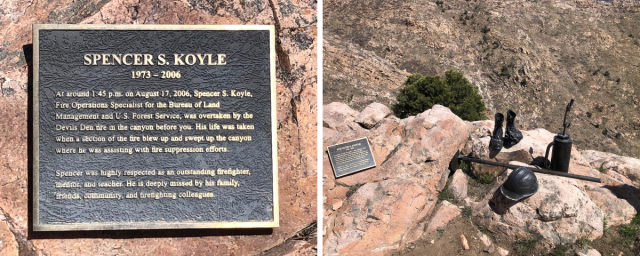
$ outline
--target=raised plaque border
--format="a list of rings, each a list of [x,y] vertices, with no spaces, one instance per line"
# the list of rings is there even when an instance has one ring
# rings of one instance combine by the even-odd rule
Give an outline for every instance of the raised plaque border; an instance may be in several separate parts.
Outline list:
[[[213,229],[218,228],[222,229],[237,228],[272,228],[279,227],[279,211],[277,139],[276,79],[275,54],[275,27],[271,25],[136,25],[122,24],[118,25],[102,24],[33,24],[32,30],[33,34],[33,86],[32,90],[33,110],[32,156],[33,176],[33,191],[32,226],[33,231],[69,231],[92,230],[129,230],[162,229]],[[112,223],[88,224],[73,224],[55,225],[39,224],[39,34],[40,30],[268,30],[270,34],[271,117],[272,137],[273,185],[273,221],[261,222],[176,222],[172,223],[152,222]]]
[[[355,173],[368,169],[373,168],[377,166],[377,164],[375,161],[375,157],[373,157],[373,153],[368,139],[367,137],[357,139],[341,143],[332,145],[327,147],[327,154],[329,158],[330,163],[336,179],[339,178],[354,174]],[[367,147],[372,156],[373,161],[373,165],[364,167],[348,173],[338,176],[336,172],[335,171],[333,160],[331,159],[331,155],[329,149],[331,147],[333,147],[360,140],[364,140],[363,139],[367,142]]]

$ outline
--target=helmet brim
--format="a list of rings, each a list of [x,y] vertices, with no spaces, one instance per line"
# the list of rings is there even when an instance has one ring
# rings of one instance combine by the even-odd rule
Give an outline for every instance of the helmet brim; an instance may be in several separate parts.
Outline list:
[[[535,189],[533,192],[525,194],[519,194],[509,190],[504,187],[504,183],[501,187],[500,185],[500,190],[503,195],[507,198],[514,201],[519,201],[525,198],[529,197],[533,195],[538,191],[539,187],[537,183],[536,184]]]

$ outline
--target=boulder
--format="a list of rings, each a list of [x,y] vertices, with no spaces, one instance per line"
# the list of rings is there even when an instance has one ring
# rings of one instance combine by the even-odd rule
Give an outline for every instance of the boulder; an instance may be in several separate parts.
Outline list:
[[[366,128],[369,129],[373,128],[378,122],[389,115],[391,111],[388,107],[382,104],[374,102],[367,106],[359,115],[355,117],[355,122],[360,124]]]
[[[487,136],[491,136],[494,128],[495,122],[496,121],[490,120],[483,120],[479,121],[476,121],[468,123],[470,127],[471,131],[470,132],[471,138],[478,138]]]
[[[352,120],[335,127],[351,127],[356,126],[360,128],[339,130],[324,126],[331,131],[323,138],[326,147],[331,145],[364,137],[368,137],[377,166],[357,173],[336,179],[326,153],[323,156],[324,169],[323,180],[323,193],[327,196],[324,203],[327,216],[325,226],[327,231],[324,244],[324,250],[327,255],[338,254],[378,254],[389,255],[421,237],[424,232],[437,201],[437,193],[443,189],[449,175],[448,164],[451,157],[464,146],[469,135],[468,126],[447,108],[436,104],[433,108],[413,117],[399,119],[393,116],[388,116],[376,121],[374,125],[369,128]],[[351,197],[339,199],[345,189],[338,186],[351,187],[362,185]],[[353,113],[346,108],[345,113]],[[338,113],[333,115],[349,116]]]
[[[485,234],[479,231],[477,235],[480,240],[484,245],[486,247],[488,247],[492,245],[493,244],[489,237]]]
[[[357,127],[353,127],[353,120],[359,113],[343,103],[338,102],[334,102],[327,105],[323,106],[323,127],[329,128],[338,132],[345,132]]]
[[[605,216],[607,216],[607,221],[608,225],[613,226],[629,223],[637,213],[636,209],[626,200],[619,198],[610,190],[604,187],[589,185],[584,185],[582,188],[589,196],[594,203],[603,210]]]
[[[575,254],[578,256],[601,256],[601,255],[597,250],[593,249],[588,249],[590,250],[579,251]]]
[[[614,172],[622,175],[634,182],[640,182],[640,159],[631,158],[631,157],[620,156],[610,153],[602,152],[591,150],[585,150],[580,152],[593,168],[601,168],[609,172]]]
[[[468,183],[469,178],[468,177],[461,169],[457,169],[452,178],[448,188],[451,193],[457,198],[459,199],[463,199],[467,197]]]
[[[539,185],[539,189],[537,193],[518,202],[511,201],[503,196],[498,189],[503,184],[511,170],[507,172],[497,178],[492,185],[490,192],[474,210],[474,216],[478,216],[481,222],[491,231],[511,237],[525,237],[530,233],[540,234],[542,238],[542,244],[550,249],[556,244],[572,244],[579,238],[594,239],[602,235],[604,212],[590,199],[588,194],[578,188],[579,184],[574,179],[536,173]],[[512,162],[510,163],[522,165],[522,163]]]
[[[472,151],[472,145],[473,139],[477,139],[481,137],[490,136],[492,135],[493,128],[495,122],[492,120],[480,120],[482,121],[465,122],[470,130],[470,139],[465,145],[461,151],[462,155],[469,155]]]
[[[464,250],[469,250],[470,248],[468,244],[468,242],[465,236],[463,235],[459,236],[461,237],[461,240],[463,247]]]
[[[445,200],[443,201],[441,206],[431,220],[425,232],[426,233],[430,233],[446,225],[450,221],[461,214],[461,209]]]
[[[510,252],[500,247],[497,247],[496,252],[497,250],[498,255],[503,256],[507,256],[509,253]]]
[[[430,197],[426,190],[414,182],[406,180],[393,179],[379,182],[373,182],[365,184],[356,191],[335,214],[334,226],[332,230],[328,231],[324,245],[324,252],[328,255],[340,254],[355,255],[361,254],[374,255],[387,255],[399,249],[400,243],[414,224],[418,221],[417,219]]]

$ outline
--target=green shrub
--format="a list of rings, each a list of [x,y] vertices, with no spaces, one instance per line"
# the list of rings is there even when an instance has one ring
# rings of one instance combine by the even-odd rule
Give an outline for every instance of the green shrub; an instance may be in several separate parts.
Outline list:
[[[640,213],[638,214],[636,214],[632,220],[631,223],[631,225],[640,226]]]
[[[524,79],[519,83],[523,86],[526,86],[527,82],[527,79],[526,78],[522,78]]]
[[[501,72],[500,75],[509,78],[511,77],[510,71],[509,71],[508,67],[503,65],[501,68]]]
[[[469,163],[466,161],[460,161],[459,167],[462,171],[468,175],[473,175],[471,171],[471,167]],[[454,172],[457,170],[450,170]]]
[[[591,241],[587,238],[585,237],[583,237],[579,239],[575,242],[583,248],[585,248],[585,247],[590,245]]]
[[[608,134],[608,130],[604,129],[606,130],[603,130],[602,134],[606,136]]]
[[[557,246],[552,250],[551,255],[556,256],[564,256],[567,254],[565,253],[568,249],[568,246],[560,244],[559,245],[555,245]]]
[[[630,239],[635,238],[637,231],[637,227],[633,227],[632,225],[622,225],[618,227],[618,233],[625,239]]]
[[[536,245],[543,238],[539,235],[535,235],[531,238],[519,239],[514,243],[514,250],[516,253],[523,254],[528,254],[534,249]]]
[[[602,112],[604,108],[603,106],[597,105],[595,108],[597,111]]]
[[[482,174],[476,177],[479,183],[484,184],[489,184],[493,181],[494,177],[493,175],[489,173],[484,173],[486,174]]]
[[[439,201],[445,201],[443,200],[453,201],[455,198],[455,196],[450,192],[448,188],[450,184],[450,179],[446,184],[444,188],[439,192],[437,196]]]
[[[471,218],[473,214],[473,212],[472,208],[468,207],[464,207],[462,211],[462,215],[467,218]]]
[[[405,118],[411,115],[416,115],[423,112],[428,109],[432,108],[436,103],[448,107],[455,114],[464,120],[473,121],[489,119],[484,113],[485,107],[482,97],[478,92],[478,88],[469,82],[461,73],[454,70],[448,70],[445,74],[445,79],[435,76],[424,76],[420,74],[414,74],[408,77],[397,97],[398,104],[392,105],[392,109],[395,115],[400,118]]]
[[[346,197],[347,198],[348,198],[354,194],[363,184],[354,184],[356,185],[352,185],[347,192]]]
[[[604,76],[609,77],[610,76],[610,72],[609,71],[605,71],[603,74]]]

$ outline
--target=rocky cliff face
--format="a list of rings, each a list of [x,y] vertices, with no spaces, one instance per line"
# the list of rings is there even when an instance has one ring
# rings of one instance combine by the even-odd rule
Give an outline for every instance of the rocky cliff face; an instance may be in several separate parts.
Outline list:
[[[510,239],[524,238],[532,234],[541,236],[540,243],[549,248],[562,244],[573,244],[581,237],[592,240],[602,236],[605,217],[609,225],[628,224],[640,209],[640,192],[638,188],[640,163],[637,159],[573,147],[571,156],[569,173],[600,178],[603,182],[597,183],[544,174],[536,173],[540,188],[534,195],[518,202],[510,201],[502,196],[498,190],[512,170],[474,167],[468,173],[474,176],[489,173],[497,176],[490,184],[486,193],[467,194],[467,188],[470,178],[461,170],[448,170],[449,162],[457,151],[486,160],[499,161],[516,165],[526,165],[544,156],[547,144],[553,140],[554,134],[544,129],[522,130],[523,140],[512,148],[491,157],[487,152],[493,121],[464,122],[447,108],[437,105],[421,114],[403,119],[396,118],[381,104],[373,103],[360,112],[353,110],[343,103],[334,102],[323,107],[323,147],[364,137],[368,137],[377,167],[336,179],[326,152],[323,157],[324,233],[324,252],[329,255],[390,255],[429,233],[434,232],[462,213],[458,206],[438,200],[438,193],[444,190],[448,177],[452,176],[448,189],[459,202],[464,202],[476,222],[495,234],[499,234]]]
[[[637,110],[640,104],[640,30],[635,21],[640,20],[640,1],[596,1],[592,0],[570,1],[469,1],[465,0],[439,1],[363,1],[359,0],[343,1],[324,1],[325,18],[324,83],[324,105],[337,100],[359,110],[373,101],[391,106],[408,73],[421,73],[425,75],[443,75],[447,69],[458,69],[475,85],[479,87],[491,115],[511,109],[517,112],[520,123],[527,129],[543,128],[555,134],[560,130],[564,108],[571,98],[576,98],[571,134],[578,146],[627,156],[640,157],[640,114]]]
[[[335,180],[328,157],[324,153],[323,164],[323,188],[325,216],[324,232],[325,236],[324,252],[329,255],[339,254],[354,255],[388,255],[417,239],[424,233],[427,220],[437,203],[437,194],[445,185],[449,172],[447,168],[451,156],[464,145],[469,135],[469,130],[464,122],[447,108],[437,105],[421,114],[403,120],[388,116],[389,109],[377,103],[372,104],[361,113],[353,110],[341,103],[332,103],[323,107],[324,124],[323,137],[324,147],[364,137],[369,140],[377,167]],[[365,116],[378,116],[370,129],[359,126],[371,121]]]
[[[316,96],[316,46],[316,3],[312,1],[267,0],[261,1],[226,1],[222,2],[193,0],[185,1],[121,0],[61,0],[57,1],[4,1],[0,3],[0,106],[0,153],[0,255],[241,255],[254,255],[280,244],[316,220],[316,141],[307,138],[315,138],[317,133],[316,120],[317,111]],[[28,84],[28,63],[31,57],[31,25],[43,23],[137,24],[276,24],[278,42],[277,97],[280,215],[280,227],[267,234],[246,236],[247,232],[238,232],[235,236],[218,235],[214,232],[204,232],[196,238],[188,232],[155,232],[133,235],[97,235],[108,239],[94,238],[89,234],[62,235],[52,236],[47,239],[30,239],[28,227],[28,136],[28,120],[27,113],[30,88]],[[293,242],[295,248],[286,251],[312,251],[308,246]]]

